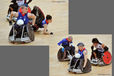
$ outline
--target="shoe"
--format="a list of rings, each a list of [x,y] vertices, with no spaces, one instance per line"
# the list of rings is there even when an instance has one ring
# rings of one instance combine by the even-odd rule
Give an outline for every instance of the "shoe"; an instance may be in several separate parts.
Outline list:
[[[96,64],[98,64],[98,59],[92,59],[91,63]]]
[[[98,62],[98,59],[95,59],[95,62]]]

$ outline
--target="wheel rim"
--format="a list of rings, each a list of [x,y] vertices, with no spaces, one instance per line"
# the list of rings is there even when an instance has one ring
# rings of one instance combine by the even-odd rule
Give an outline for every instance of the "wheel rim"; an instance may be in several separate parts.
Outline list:
[[[61,61],[62,57],[62,55],[61,48],[58,52],[58,60]]]
[[[104,52],[103,60],[105,64],[110,64],[111,63],[112,57],[110,53],[111,52],[105,51],[107,52]]]

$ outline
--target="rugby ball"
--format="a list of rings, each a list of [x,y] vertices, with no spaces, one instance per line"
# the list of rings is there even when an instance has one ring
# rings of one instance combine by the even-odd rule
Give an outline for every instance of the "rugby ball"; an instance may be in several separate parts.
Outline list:
[[[24,24],[24,21],[21,19],[17,20],[17,23],[16,24],[20,26]]]
[[[78,53],[76,53],[75,56],[76,58],[80,58],[82,56]]]

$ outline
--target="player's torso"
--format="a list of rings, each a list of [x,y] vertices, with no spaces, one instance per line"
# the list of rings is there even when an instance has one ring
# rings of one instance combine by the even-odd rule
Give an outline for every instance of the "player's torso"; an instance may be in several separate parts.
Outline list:
[[[22,19],[24,22],[24,24],[27,24],[29,20],[27,14],[29,13],[27,13],[24,15],[22,15],[19,11],[17,20]]]
[[[103,52],[105,50],[102,48],[102,44],[99,44],[96,46],[95,47],[98,51]]]
[[[83,59],[84,57],[84,56],[83,52],[88,50],[85,49],[85,48],[82,50],[78,50],[78,53],[82,56],[79,58]]]

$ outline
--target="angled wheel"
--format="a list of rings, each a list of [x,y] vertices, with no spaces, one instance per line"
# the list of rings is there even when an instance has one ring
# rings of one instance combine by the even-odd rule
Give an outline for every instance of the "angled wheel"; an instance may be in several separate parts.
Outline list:
[[[87,59],[87,63],[85,67],[85,69],[83,69],[84,61],[83,59],[80,59],[80,68],[83,73],[87,73],[91,71],[91,64],[89,60],[90,59]]]
[[[35,37],[34,36],[34,32],[32,27],[29,23],[27,26],[27,29],[28,35],[31,41],[34,41]]]
[[[104,64],[108,65],[109,64],[111,63],[112,59],[111,53],[109,51],[105,51],[107,52],[104,52],[103,59]]]
[[[57,54],[57,57],[59,61],[64,61],[62,60],[63,56],[63,54],[62,50],[61,52],[62,48],[60,48]]]
[[[90,58],[90,60],[95,59],[94,54],[93,56],[93,52],[92,51]]]
[[[85,73],[87,73],[91,71],[91,63],[88,58],[87,63],[85,69],[82,71]]]
[[[13,25],[9,33],[9,36],[12,36],[13,34]]]

